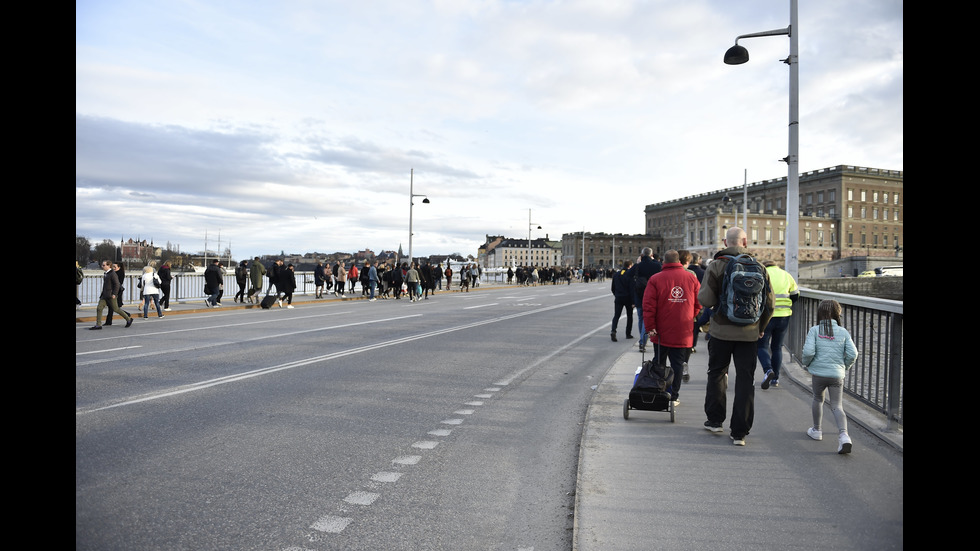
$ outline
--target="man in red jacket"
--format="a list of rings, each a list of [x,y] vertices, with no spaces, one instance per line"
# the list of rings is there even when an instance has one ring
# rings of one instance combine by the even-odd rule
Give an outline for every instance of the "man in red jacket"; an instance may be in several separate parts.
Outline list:
[[[644,326],[654,347],[654,361],[665,367],[668,357],[674,374],[671,390],[671,399],[678,405],[679,391],[681,384],[684,364],[687,354],[693,344],[693,335],[691,328],[701,309],[697,297],[700,287],[697,277],[680,262],[680,256],[677,250],[670,250],[665,253],[661,271],[650,277],[643,296],[642,311]]]

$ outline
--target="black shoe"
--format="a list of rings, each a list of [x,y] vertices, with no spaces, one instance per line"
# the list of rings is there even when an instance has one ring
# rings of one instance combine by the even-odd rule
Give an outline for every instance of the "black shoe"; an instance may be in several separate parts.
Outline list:
[[[715,423],[707,420],[704,424],[705,429],[713,433],[720,433],[724,430],[721,423]]]
[[[618,342],[617,339],[616,335],[615,333],[611,333],[611,340],[614,342]]]
[[[102,326],[97,325],[89,328],[89,330],[101,330],[102,328]]]
[[[110,321],[103,323],[104,326],[111,326],[112,324],[112,322]]]
[[[131,326],[134,318],[130,317],[125,326],[127,328]]]
[[[628,339],[632,339],[635,337],[631,334],[627,334],[626,337]]]
[[[644,353],[646,349],[645,345],[640,345],[638,348],[641,353]]]

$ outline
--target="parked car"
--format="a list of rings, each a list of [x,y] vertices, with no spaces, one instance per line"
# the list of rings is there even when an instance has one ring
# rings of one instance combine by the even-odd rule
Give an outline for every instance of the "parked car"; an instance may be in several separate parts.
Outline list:
[[[897,266],[883,266],[875,269],[875,273],[881,276],[903,276],[903,266],[899,265]]]
[[[876,274],[875,270],[866,270],[862,272],[856,277],[877,277],[878,274]]]

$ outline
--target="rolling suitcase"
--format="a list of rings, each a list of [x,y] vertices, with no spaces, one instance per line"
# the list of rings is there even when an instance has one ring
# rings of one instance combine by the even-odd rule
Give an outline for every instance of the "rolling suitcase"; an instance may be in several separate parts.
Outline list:
[[[272,305],[276,303],[278,299],[277,295],[267,294],[262,300],[260,304],[263,309],[268,309],[272,307]]]

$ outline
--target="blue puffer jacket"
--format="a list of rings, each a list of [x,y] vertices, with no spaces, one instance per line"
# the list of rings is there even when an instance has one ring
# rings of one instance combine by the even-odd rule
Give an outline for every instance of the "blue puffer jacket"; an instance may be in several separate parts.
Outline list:
[[[809,329],[804,346],[801,360],[809,373],[821,377],[842,379],[847,369],[853,366],[856,360],[858,351],[848,331],[840,326],[833,320],[826,320],[832,328],[832,335],[828,335],[829,331],[825,327],[822,331],[820,322]]]

